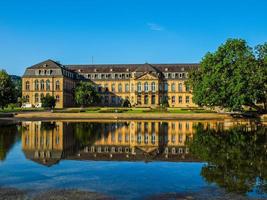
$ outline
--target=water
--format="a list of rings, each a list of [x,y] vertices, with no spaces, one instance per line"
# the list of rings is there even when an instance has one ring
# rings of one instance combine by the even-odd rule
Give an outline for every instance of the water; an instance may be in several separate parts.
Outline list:
[[[118,199],[135,199],[156,198],[166,199],[174,195],[196,196],[200,197],[208,194],[219,195],[237,194],[251,199],[256,198],[267,199],[267,128],[263,123],[247,121],[219,120],[200,121],[188,120],[178,121],[116,121],[94,122],[55,121],[51,122],[29,121],[0,128],[0,187],[5,188],[11,187],[33,192],[58,189],[74,189],[97,192]]]

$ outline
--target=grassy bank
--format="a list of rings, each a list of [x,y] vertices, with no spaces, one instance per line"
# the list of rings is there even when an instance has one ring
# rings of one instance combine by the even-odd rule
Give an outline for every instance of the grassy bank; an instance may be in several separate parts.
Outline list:
[[[132,114],[139,113],[137,114],[144,113],[175,113],[179,114],[179,113],[183,114],[202,113],[213,113],[215,112],[205,110],[203,109],[196,109],[198,108],[192,109],[170,108],[163,109],[161,108],[130,108],[112,107],[113,108],[107,107],[91,107],[89,108],[71,108],[59,110],[54,110],[55,113],[127,113]]]
[[[38,111],[42,111],[45,109],[41,108],[24,108],[17,107],[13,108],[8,108],[0,109],[0,113],[9,113],[24,112],[32,112],[36,111],[40,112]]]

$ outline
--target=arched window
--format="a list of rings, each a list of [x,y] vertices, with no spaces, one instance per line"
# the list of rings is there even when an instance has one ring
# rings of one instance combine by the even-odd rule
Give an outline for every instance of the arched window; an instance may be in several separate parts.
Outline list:
[[[115,86],[114,82],[111,86],[111,91],[114,92],[115,92]]]
[[[171,91],[174,92],[175,92],[175,83],[172,83],[171,86]]]
[[[118,92],[122,92],[122,84],[120,82],[118,85]]]
[[[142,91],[142,87],[141,82],[138,82],[137,87],[137,91],[140,92]]]
[[[39,90],[39,81],[37,80],[35,80],[35,90]]]
[[[29,95],[26,95],[25,97],[26,103],[29,103]]]
[[[144,87],[144,91],[147,92],[148,92],[149,88],[148,90],[148,84],[149,83],[145,82]]]
[[[183,87],[182,83],[179,83],[178,86],[178,91],[180,92],[184,91],[183,90],[182,86]]]
[[[40,89],[43,90],[44,90],[44,80],[41,80],[40,83]]]
[[[155,82],[152,82],[151,87],[152,92],[155,92],[156,91],[156,87]]]
[[[39,97],[38,93],[35,93],[35,103],[38,103],[39,101]]]
[[[59,102],[60,100],[60,96],[58,95],[56,95],[56,102]]]
[[[129,92],[129,84],[127,82],[125,85],[125,92]]]
[[[56,90],[60,90],[60,81],[58,79],[56,82]]]
[[[46,80],[46,90],[49,91],[50,91],[50,80]]]
[[[30,82],[28,81],[26,81],[25,85],[25,89],[28,90],[30,90]]]

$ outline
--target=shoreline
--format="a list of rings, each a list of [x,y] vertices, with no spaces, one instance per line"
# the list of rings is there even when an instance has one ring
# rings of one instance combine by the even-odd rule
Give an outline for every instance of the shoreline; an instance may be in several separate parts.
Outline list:
[[[230,114],[208,113],[190,113],[186,114],[176,113],[124,113],[62,113],[40,112],[28,112],[26,113],[19,113],[15,115],[13,119],[17,121],[25,121],[30,120],[28,121],[51,120],[87,120],[85,119],[94,120],[172,120],[181,119],[188,120],[186,119],[199,120],[223,119],[233,119]]]

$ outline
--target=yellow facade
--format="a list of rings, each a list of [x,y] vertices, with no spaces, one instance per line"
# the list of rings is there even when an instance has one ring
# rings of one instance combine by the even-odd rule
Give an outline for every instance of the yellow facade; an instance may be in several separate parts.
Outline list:
[[[147,64],[142,65],[124,66],[116,65],[112,67],[99,65],[82,67],[65,67],[53,61],[49,60],[26,69],[25,74],[22,79],[23,84],[22,91],[23,95],[26,99],[29,106],[37,107],[40,106],[41,100],[41,96],[48,94],[53,96],[57,99],[56,108],[60,108],[69,107],[75,105],[73,95],[73,91],[77,82],[82,81],[89,81],[93,83],[97,91],[101,97],[101,101],[97,103],[100,106],[120,106],[124,99],[128,99],[132,107],[155,107],[159,106],[167,101],[170,107],[178,107],[183,108],[192,107],[196,107],[192,100],[192,95],[189,87],[187,87],[185,83],[188,76],[188,71],[185,69],[187,66],[181,68],[180,66],[172,65],[169,68],[176,71],[166,73],[161,71],[161,66],[154,66]],[[178,74],[177,70],[183,70],[184,72]],[[165,66],[164,71],[169,70]],[[44,73],[43,71],[47,72],[51,73]],[[38,87],[36,86],[38,82]]]

